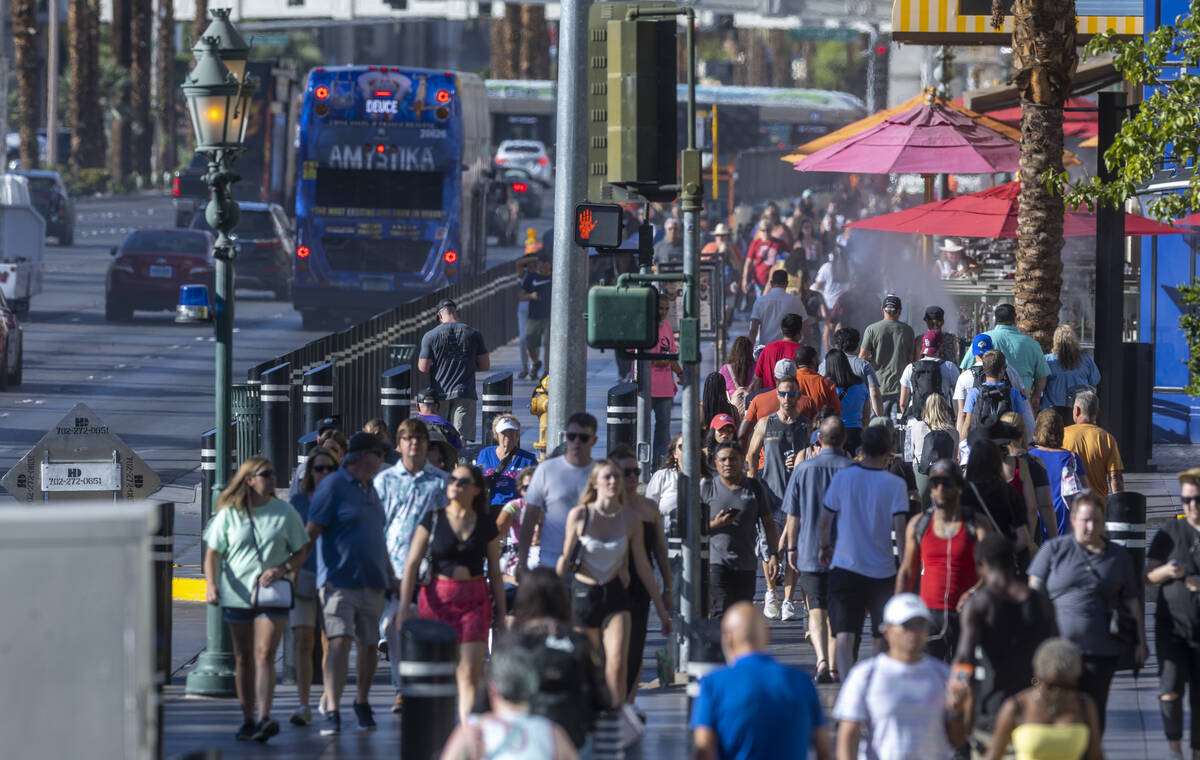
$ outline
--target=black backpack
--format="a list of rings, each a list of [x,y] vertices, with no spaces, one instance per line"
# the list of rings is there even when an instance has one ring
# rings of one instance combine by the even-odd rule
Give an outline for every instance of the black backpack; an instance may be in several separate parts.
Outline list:
[[[989,426],[1000,421],[1003,414],[1013,411],[1011,399],[1012,388],[1009,382],[1006,380],[998,385],[984,385],[978,388],[978,395],[971,417],[971,430]]]
[[[923,419],[923,411],[927,398],[934,393],[946,397],[942,390],[942,361],[933,361],[919,360],[913,363],[910,381],[912,385],[912,395],[906,416],[911,419]]]
[[[922,448],[917,472],[924,475],[928,475],[932,463],[942,459],[953,459],[956,447],[955,435],[946,430],[938,430],[927,433],[923,440]]]
[[[914,528],[914,539],[918,547],[932,522],[935,507],[929,507],[922,511],[916,518],[916,524]],[[962,508],[962,517],[963,527],[967,532],[967,536],[973,546],[975,544],[978,531],[973,508],[964,504]]]

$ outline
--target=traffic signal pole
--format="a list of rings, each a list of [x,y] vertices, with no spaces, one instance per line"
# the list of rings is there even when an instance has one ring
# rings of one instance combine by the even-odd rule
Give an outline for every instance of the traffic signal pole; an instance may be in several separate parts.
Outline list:
[[[549,383],[547,455],[559,445],[569,415],[586,410],[586,367],[587,359],[586,326],[582,305],[586,303],[589,271],[587,254],[573,243],[575,206],[586,198],[587,128],[587,29],[590,0],[561,0],[558,53],[556,155],[551,314],[549,352]]]
[[[701,160],[695,144],[696,104],[695,91],[696,69],[694,32],[695,14],[693,8],[647,9],[632,8],[626,13],[626,20],[633,21],[640,17],[673,17],[684,15],[686,20],[687,76],[687,147],[680,158],[683,234],[684,315],[680,322],[680,360],[683,371],[682,422],[683,453],[679,486],[679,513],[683,528],[682,569],[683,575],[679,614],[684,628],[676,634],[680,643],[680,668],[685,671],[689,662],[688,633],[695,622],[706,614],[703,607],[700,554],[700,521],[707,518],[701,512],[699,489],[701,439],[700,435],[699,328],[698,310],[699,218],[703,197]]]

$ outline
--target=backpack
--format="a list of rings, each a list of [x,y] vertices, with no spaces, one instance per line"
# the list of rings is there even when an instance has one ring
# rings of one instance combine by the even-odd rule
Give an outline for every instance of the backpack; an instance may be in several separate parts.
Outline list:
[[[938,430],[927,433],[923,440],[922,448],[917,469],[920,474],[928,475],[932,463],[942,459],[953,459],[957,446],[956,437],[946,430]]]
[[[999,385],[984,385],[979,387],[978,395],[971,417],[971,430],[982,427],[987,427],[1000,421],[1002,415],[1013,410],[1011,397],[1012,389],[1010,383],[1006,381]]]
[[[1080,466],[1076,452],[1070,452],[1067,461],[1062,465],[1060,476],[1060,492],[1064,501],[1076,495],[1086,487],[1079,473]]]
[[[928,397],[934,393],[946,397],[942,389],[942,361],[933,361],[919,360],[913,363],[911,375],[912,395],[906,414],[906,418],[922,420],[924,407]]]
[[[924,536],[927,532],[932,522],[935,507],[928,507],[917,516],[914,531],[914,539],[919,547]],[[973,508],[964,504],[961,508],[963,527],[967,532],[967,536],[974,546],[978,531]]]

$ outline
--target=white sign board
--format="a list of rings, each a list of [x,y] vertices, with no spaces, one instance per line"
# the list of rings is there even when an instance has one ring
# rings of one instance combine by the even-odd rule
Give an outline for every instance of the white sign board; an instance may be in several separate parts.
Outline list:
[[[121,491],[121,467],[119,462],[90,462],[56,463],[42,462],[41,467],[41,487],[44,492],[89,491]]]

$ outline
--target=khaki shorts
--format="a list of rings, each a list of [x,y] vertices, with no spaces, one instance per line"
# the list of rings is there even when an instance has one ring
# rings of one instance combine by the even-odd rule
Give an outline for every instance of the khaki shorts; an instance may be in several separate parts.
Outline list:
[[[289,628],[304,627],[311,627],[316,628],[318,624],[318,603],[316,597],[304,597],[296,596],[293,607],[289,612]]]
[[[476,428],[476,399],[458,398],[445,401],[446,411],[446,417],[459,433],[464,440],[477,441]]]
[[[341,636],[350,636],[361,646],[375,647],[378,642],[378,622],[385,605],[385,594],[382,589],[366,588],[340,588],[326,585],[320,591],[324,624],[327,637],[331,639]]]

